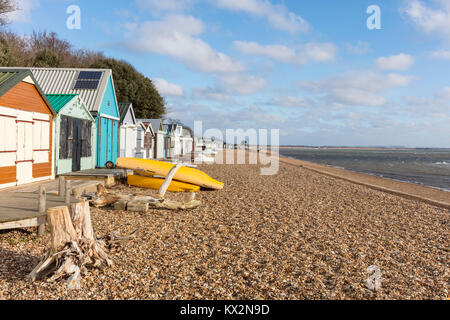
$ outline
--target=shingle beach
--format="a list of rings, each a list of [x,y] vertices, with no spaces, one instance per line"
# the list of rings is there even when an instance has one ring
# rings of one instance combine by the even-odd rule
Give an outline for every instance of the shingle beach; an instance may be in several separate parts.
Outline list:
[[[98,236],[115,232],[125,235],[140,227],[136,238],[124,244],[120,250],[110,253],[115,265],[110,268],[94,270],[82,278],[82,290],[68,291],[64,281],[50,283],[43,281],[32,283],[24,278],[39,261],[49,244],[49,233],[38,239],[33,229],[0,232],[0,299],[346,299],[447,299],[449,295],[449,260],[450,210],[373,189],[281,162],[278,175],[261,176],[259,165],[201,165],[201,169],[216,179],[225,183],[223,191],[199,191],[197,198],[203,200],[203,206],[191,211],[151,211],[147,213],[122,212],[109,209],[91,209],[94,228]],[[372,265],[380,270],[381,286],[377,291],[368,289],[366,281],[374,273],[367,270]],[[130,193],[156,193],[152,191],[118,185],[112,190]],[[171,199],[181,199],[186,195],[170,194]]]

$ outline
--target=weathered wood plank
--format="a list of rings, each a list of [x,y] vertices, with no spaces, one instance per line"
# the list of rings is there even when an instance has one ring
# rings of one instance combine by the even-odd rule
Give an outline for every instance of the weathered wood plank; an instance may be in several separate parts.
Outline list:
[[[0,222],[0,230],[16,229],[19,228],[37,227],[41,225],[46,223],[46,217],[44,216],[40,216],[42,217],[37,217],[26,219],[16,221],[4,222]]]

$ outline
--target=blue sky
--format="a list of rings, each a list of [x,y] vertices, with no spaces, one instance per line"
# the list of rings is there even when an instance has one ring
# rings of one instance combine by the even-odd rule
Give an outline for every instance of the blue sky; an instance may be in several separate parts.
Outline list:
[[[151,79],[167,101],[168,117],[176,118],[192,127],[194,120],[203,120],[203,128],[280,129],[280,144],[323,145],[397,145],[427,147],[450,147],[450,0],[346,0],[339,1],[251,0],[34,0],[16,0],[22,10],[10,16],[11,29],[21,34],[29,34],[34,30],[53,31],[79,48],[101,51],[108,56],[126,60]],[[71,5],[78,5],[81,11],[81,30],[71,30],[66,27],[67,9]],[[370,5],[378,5],[381,13],[381,29],[369,30],[366,23],[370,15],[366,11]]]

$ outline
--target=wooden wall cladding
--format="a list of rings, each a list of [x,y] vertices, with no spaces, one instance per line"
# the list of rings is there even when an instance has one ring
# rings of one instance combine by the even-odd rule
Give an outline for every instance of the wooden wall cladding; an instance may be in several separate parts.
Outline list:
[[[1,106],[13,108],[25,111],[37,112],[47,114],[51,114],[51,112],[47,106],[45,102],[34,85],[29,83],[24,82],[20,82],[5,94],[0,97],[0,104]]]
[[[51,167],[51,163],[43,163],[39,164],[33,164],[33,178],[38,178],[51,176],[52,169]]]
[[[10,166],[12,167],[0,167],[0,185],[3,184],[12,183],[16,182],[17,176],[16,167],[14,166]]]

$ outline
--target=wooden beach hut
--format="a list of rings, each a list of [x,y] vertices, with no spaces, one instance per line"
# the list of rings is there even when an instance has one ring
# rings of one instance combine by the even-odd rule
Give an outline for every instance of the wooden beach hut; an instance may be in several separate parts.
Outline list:
[[[96,138],[96,129],[95,120],[90,113],[81,97],[75,94],[47,94],[47,98],[52,105],[57,114],[55,118],[55,171],[57,175],[64,174],[70,172],[95,168]]]
[[[85,103],[96,123],[96,167],[104,167],[109,160],[115,164],[118,156],[119,125],[120,117],[112,73],[111,69],[86,69],[64,68],[30,68],[34,76],[43,90],[47,94],[78,94]]]
[[[173,158],[182,154],[183,150],[182,149],[181,139],[182,135],[182,126],[177,124],[167,124],[167,127],[169,139],[169,158]]]
[[[136,158],[151,159],[155,158],[155,150],[154,139],[155,135],[150,124],[147,121],[146,123],[139,121],[137,129],[137,135]]]
[[[119,146],[120,153],[120,157],[130,157],[135,158],[137,150],[138,126],[135,115],[132,103],[119,103],[120,123],[120,133],[119,140],[120,148]]]
[[[29,69],[13,69],[1,68],[0,73],[0,189],[54,178],[52,153],[53,147],[53,120],[55,112]]]
[[[168,157],[168,146],[167,142],[168,136],[167,131],[164,130],[164,127],[161,119],[136,119],[141,124],[141,128],[138,132],[138,157],[146,159],[160,159]]]
[[[180,139],[181,141],[181,155],[185,155],[189,154],[194,151],[193,150],[194,148],[193,135],[191,130],[183,127],[182,130],[182,134]]]

